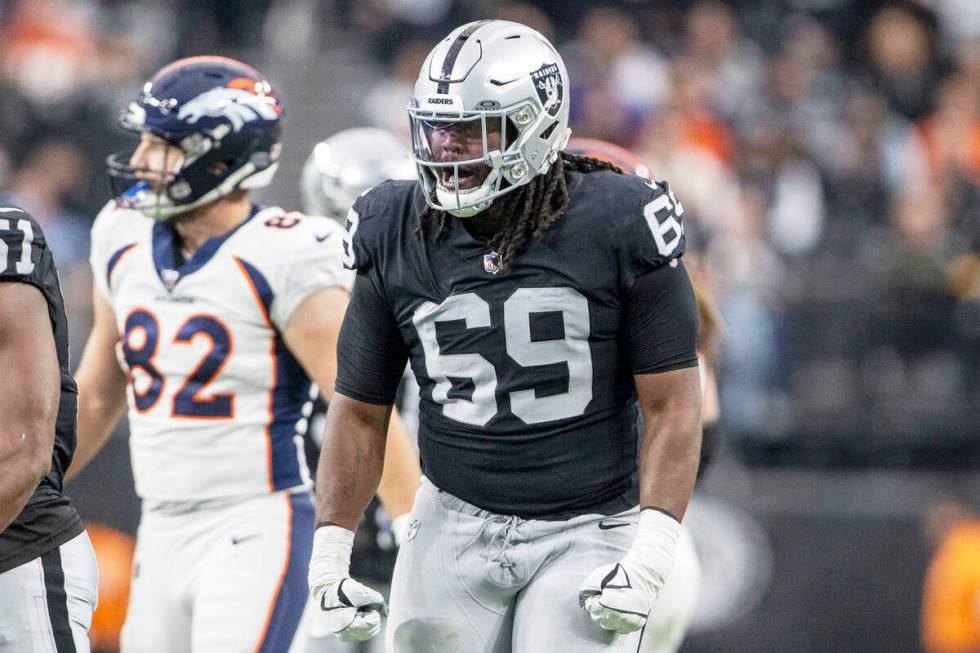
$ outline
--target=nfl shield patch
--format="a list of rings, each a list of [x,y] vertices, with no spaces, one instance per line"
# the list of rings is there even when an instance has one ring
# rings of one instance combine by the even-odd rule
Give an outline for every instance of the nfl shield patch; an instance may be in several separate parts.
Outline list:
[[[494,275],[500,272],[502,268],[501,261],[501,255],[493,250],[490,254],[484,255],[483,259],[485,271]]]

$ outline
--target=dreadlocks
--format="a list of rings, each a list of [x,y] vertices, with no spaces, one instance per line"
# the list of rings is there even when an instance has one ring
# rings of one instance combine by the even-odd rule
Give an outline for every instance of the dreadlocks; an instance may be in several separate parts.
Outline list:
[[[529,240],[538,237],[550,228],[563,215],[569,204],[569,199],[564,172],[568,170],[584,173],[606,170],[623,174],[622,170],[616,166],[598,159],[562,152],[546,174],[538,176],[515,191],[502,196],[498,201],[500,210],[507,220],[502,230],[489,241],[488,246],[500,255],[502,270],[506,271]],[[439,242],[443,234],[448,214],[427,206],[420,212],[416,232],[420,238],[432,237],[434,242]]]

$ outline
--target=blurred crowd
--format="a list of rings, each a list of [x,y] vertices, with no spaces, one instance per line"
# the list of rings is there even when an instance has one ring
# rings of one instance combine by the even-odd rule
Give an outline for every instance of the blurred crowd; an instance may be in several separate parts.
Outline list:
[[[317,37],[317,25],[357,35],[356,43],[383,74],[363,76],[354,94],[364,122],[403,132],[408,128],[403,108],[427,49],[454,26],[475,18],[502,17],[530,24],[557,43],[570,70],[573,133],[616,142],[635,151],[684,203],[689,245],[699,280],[718,298],[727,333],[719,351],[724,422],[731,439],[749,453],[838,452],[850,462],[871,454],[913,465],[939,452],[976,462],[980,379],[980,4],[974,0],[786,0],[763,3],[735,0],[508,3],[495,0],[284,0],[230,1],[8,0],[0,4],[0,186],[4,200],[22,204],[42,222],[63,270],[79,343],[85,335],[87,227],[109,193],[102,173],[104,156],[131,143],[113,121],[151,69],[176,56],[208,52],[240,56],[259,66],[282,50],[282,30],[289,32],[298,66],[329,66],[332,48],[353,46]]]

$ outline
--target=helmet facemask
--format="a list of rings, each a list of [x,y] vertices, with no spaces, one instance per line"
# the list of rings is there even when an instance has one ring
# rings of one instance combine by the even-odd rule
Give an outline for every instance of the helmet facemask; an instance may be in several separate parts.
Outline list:
[[[497,198],[526,184],[536,175],[544,172],[554,161],[564,142],[558,147],[548,147],[548,137],[558,124],[549,113],[528,100],[506,107],[493,107],[494,102],[482,102],[488,107],[465,111],[459,97],[451,95],[430,95],[420,99],[415,97],[408,108],[412,141],[412,154],[427,202],[432,208],[448,212],[458,217],[470,217],[484,210]],[[455,155],[448,151],[447,142],[454,139],[459,143],[480,143],[482,147],[476,157],[472,148],[466,147]],[[482,174],[478,166],[490,169],[481,183],[472,186],[467,183],[472,176]]]

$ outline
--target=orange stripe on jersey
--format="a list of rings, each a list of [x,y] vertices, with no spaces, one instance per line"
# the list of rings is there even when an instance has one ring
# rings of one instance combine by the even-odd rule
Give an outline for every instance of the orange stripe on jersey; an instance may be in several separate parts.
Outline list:
[[[268,326],[272,329],[274,329],[271,319],[259,292],[243,263],[238,257],[234,256],[232,257],[242,274],[245,278],[256,302]]]
[[[276,340],[275,329],[262,298],[251,277],[241,260],[233,255],[233,259],[240,270],[252,292],[257,305],[267,325],[273,332],[270,342],[269,354],[271,363],[272,379],[269,392],[267,412],[266,441],[266,457],[268,481],[268,488],[270,492],[275,491],[272,456],[272,434],[271,429],[274,418],[273,406],[274,402],[274,391],[278,381],[278,368],[276,356]]]
[[[287,532],[286,539],[287,545],[284,559],[280,575],[270,601],[265,622],[255,647],[252,653],[258,653],[263,646],[276,606],[279,596],[282,591],[289,567],[292,550],[292,506],[289,494],[283,492],[282,496],[285,498],[287,509]]]

